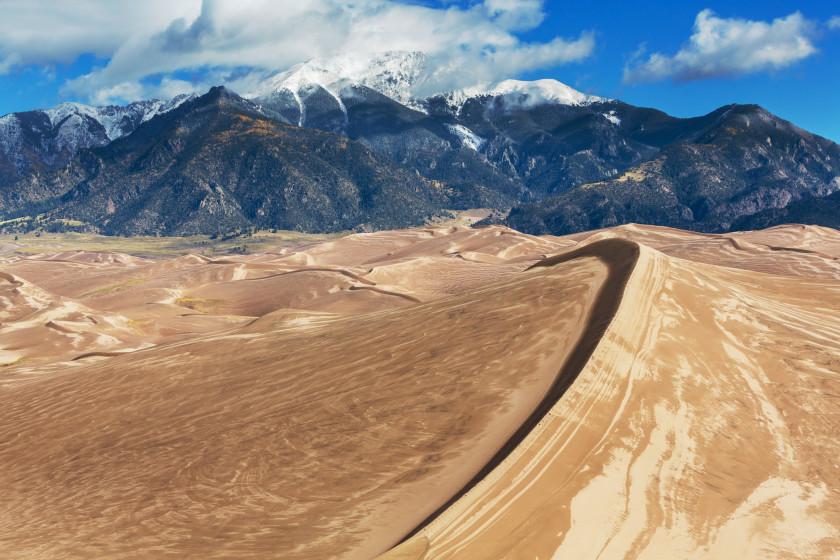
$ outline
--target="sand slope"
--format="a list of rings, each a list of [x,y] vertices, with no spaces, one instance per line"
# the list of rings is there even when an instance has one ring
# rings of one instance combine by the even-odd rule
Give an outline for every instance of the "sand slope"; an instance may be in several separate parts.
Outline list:
[[[150,259],[106,251],[59,250],[42,254],[16,254],[0,259],[0,269],[14,277],[15,285],[3,284],[9,290],[20,292],[19,284],[43,294],[26,324],[5,322],[0,329],[0,383],[14,382],[45,371],[47,363],[66,363],[82,356],[99,357],[148,346],[183,340],[240,327],[279,310],[297,310],[317,313],[352,315],[405,307],[474,289],[519,272],[559,247],[575,245],[521,234],[505,228],[472,229],[465,227],[446,227],[351,235],[338,241],[303,245],[294,243],[262,253],[211,258],[193,253],[170,259]],[[10,302],[6,307],[13,310],[19,304]],[[55,320],[74,323],[62,327]]]
[[[840,546],[840,447],[833,435],[840,426],[838,391],[840,387],[840,284],[822,280],[760,275],[673,259],[643,246],[640,258],[627,284],[622,303],[592,357],[575,382],[528,438],[485,481],[418,533],[429,548],[420,558],[836,558]]]
[[[514,276],[480,290],[408,308],[336,320],[321,326],[217,335],[142,351],[7,389],[0,394],[0,465],[0,484],[7,498],[0,505],[0,547],[7,557],[148,557],[166,553],[180,557],[372,557],[390,547],[467,483],[530,414],[547,390],[577,339],[607,270],[598,258],[588,257],[536,273]]]

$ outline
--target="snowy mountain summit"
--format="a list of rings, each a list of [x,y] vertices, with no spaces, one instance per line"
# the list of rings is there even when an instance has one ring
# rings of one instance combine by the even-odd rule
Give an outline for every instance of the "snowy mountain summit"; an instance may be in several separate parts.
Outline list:
[[[585,94],[570,87],[554,79],[544,79],[533,81],[525,81],[509,79],[493,84],[466,88],[431,96],[430,100],[437,97],[443,98],[452,111],[459,115],[467,100],[479,98],[496,98],[501,105],[507,109],[516,108],[528,108],[544,104],[551,104],[573,106],[586,106],[597,103],[605,103],[612,100],[596,96]]]
[[[324,90],[341,103],[342,97],[353,95],[346,88],[364,86],[411,108],[423,110],[429,99],[442,96],[453,109],[461,108],[468,99],[487,96],[500,98],[507,105],[533,106],[544,103],[580,106],[609,101],[603,98],[585,94],[550,78],[533,81],[506,80],[495,83],[478,85],[454,91],[441,91],[434,87],[435,76],[425,54],[421,52],[392,51],[372,57],[345,55],[329,60],[314,59],[297,65],[268,79],[244,97],[254,99],[264,99],[281,94],[292,95],[305,113],[306,96],[314,90]]]
[[[170,100],[154,99],[135,102],[125,106],[90,106],[74,102],[65,102],[43,111],[48,118],[52,126],[58,128],[62,133],[80,129],[84,121],[89,120],[99,124],[104,132],[106,141],[109,142],[122,137],[133,131],[138,125],[149,120],[155,116],[170,111],[186,101],[195,98],[194,95],[180,95]],[[68,146],[73,143],[84,144],[67,139]]]
[[[565,105],[581,106],[608,101],[604,98],[585,94],[570,87],[554,79],[544,79],[533,81],[524,81],[508,79],[486,88],[477,87],[469,88],[449,94],[466,98],[484,96],[501,97],[510,102],[526,104],[531,106],[543,103],[555,103]]]
[[[81,149],[100,147],[131,133],[141,124],[156,116],[170,111],[197,95],[178,95],[170,100],[153,99],[135,102],[125,106],[90,106],[73,102],[66,102],[47,109],[8,114],[0,117],[0,174],[4,171],[11,176],[24,174],[37,160],[54,166],[74,155]]]
[[[423,75],[426,59],[424,54],[419,52],[389,52],[373,57],[345,55],[328,60],[314,59],[294,66],[273,76],[259,85],[254,91],[245,95],[246,98],[264,98],[276,93],[290,93],[299,101],[309,89],[320,88],[328,92],[336,98],[340,98],[345,87],[364,86],[380,93],[403,104],[411,103],[414,91]]]

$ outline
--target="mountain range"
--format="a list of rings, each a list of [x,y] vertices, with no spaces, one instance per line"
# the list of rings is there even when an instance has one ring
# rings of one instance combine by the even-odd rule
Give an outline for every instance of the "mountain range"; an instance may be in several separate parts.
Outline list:
[[[9,114],[0,119],[0,217],[4,228],[73,227],[111,234],[160,234],[220,233],[253,227],[312,231],[367,230],[418,225],[447,209],[490,208],[497,211],[491,219],[529,233],[563,234],[637,221],[716,233],[759,222],[763,227],[791,219],[821,223],[825,214],[808,210],[811,199],[832,202],[840,186],[840,147],[753,105],[731,105],[697,118],[678,119],[659,111],[585,94],[551,79],[528,82],[513,80],[447,93],[425,93],[423,53],[389,53],[369,60],[309,61],[273,76],[243,96],[219,87],[206,94],[137,102],[124,107],[90,107],[68,102],[51,109]]]

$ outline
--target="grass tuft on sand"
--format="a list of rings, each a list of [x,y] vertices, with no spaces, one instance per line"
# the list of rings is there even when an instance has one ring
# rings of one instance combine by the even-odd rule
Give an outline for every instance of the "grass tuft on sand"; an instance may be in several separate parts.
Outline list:
[[[186,296],[188,297],[182,297],[175,300],[176,304],[198,312],[202,314],[209,314],[207,307],[225,302],[221,299],[205,298],[201,298]]]

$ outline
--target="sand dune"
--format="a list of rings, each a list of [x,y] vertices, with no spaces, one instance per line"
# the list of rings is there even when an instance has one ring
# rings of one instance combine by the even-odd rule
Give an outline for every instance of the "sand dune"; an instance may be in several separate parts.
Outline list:
[[[193,255],[171,260],[76,252],[6,258],[2,261],[0,352],[29,352],[32,359],[0,368],[0,489],[0,558],[237,558],[241,557],[429,559],[460,558],[840,558],[840,282],[840,232],[799,224],[722,236],[632,225],[562,238],[528,236],[503,228],[430,228],[356,235],[329,242],[216,259]]]
[[[640,226],[632,224],[609,229],[572,235],[567,238],[584,243],[606,238],[618,237],[631,240],[655,249],[668,255],[703,263],[779,275],[840,279],[840,232],[831,229],[814,226],[794,225],[780,226],[760,231],[719,234],[706,234],[655,226]]]
[[[0,449],[0,464],[15,466],[0,472],[0,483],[9,498],[0,505],[0,531],[8,557],[106,555],[113,558],[151,556],[163,551],[179,556],[216,557],[273,555],[288,558],[343,556],[369,558],[389,548],[466,484],[535,410],[577,338],[607,270],[598,258],[588,257],[530,274],[514,276],[484,289],[422,305],[328,322],[319,328],[298,328],[213,336],[114,358],[0,393],[0,422],[7,428]]]
[[[429,550],[416,558],[830,558],[840,549],[840,465],[835,463],[840,447],[831,435],[838,427],[838,357],[840,353],[840,286],[832,282],[746,273],[672,259],[643,245],[639,261],[629,280],[620,306],[589,362],[566,393],[506,461],[463,498],[436,518],[416,536]]]
[[[0,384],[16,381],[26,378],[25,374],[38,373],[48,364],[58,361],[72,360],[81,354],[106,349],[110,351],[124,351],[138,349],[151,345],[139,336],[131,322],[115,314],[99,313],[69,298],[63,298],[47,292],[9,273],[0,271],[0,363],[6,368],[15,370],[16,376],[0,375]]]
[[[143,345],[164,343],[241,326],[276,310],[293,309],[350,315],[403,307],[474,289],[520,271],[562,245],[498,227],[481,230],[457,227],[353,235],[335,242],[278,248],[265,253],[214,258],[192,254],[173,259],[150,259],[103,251],[62,251],[3,259],[2,269],[59,298],[131,325],[131,331],[143,339]],[[123,346],[108,348],[104,337],[99,345],[81,350],[89,352],[122,351]],[[8,351],[0,363],[11,363],[21,356]]]

